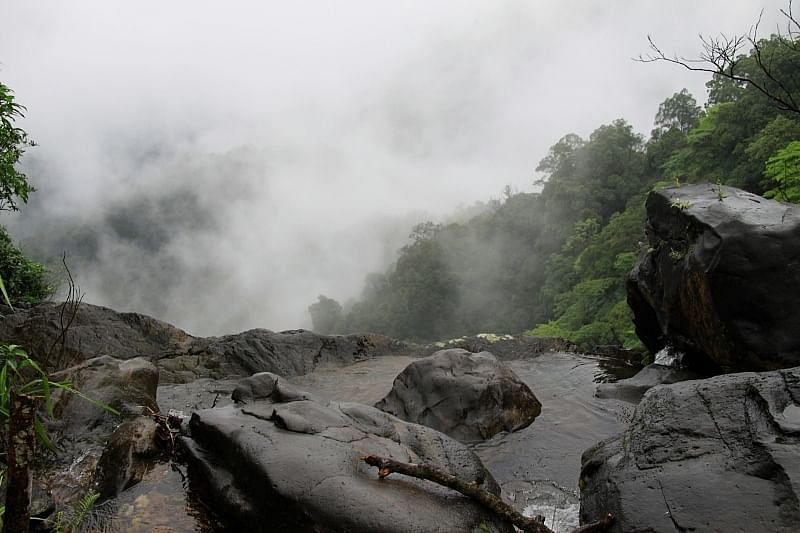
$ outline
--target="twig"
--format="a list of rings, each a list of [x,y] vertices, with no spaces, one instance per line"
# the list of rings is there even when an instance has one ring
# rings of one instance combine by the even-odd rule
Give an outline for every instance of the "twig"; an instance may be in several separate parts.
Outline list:
[[[180,433],[180,429],[183,419],[178,415],[176,415],[171,411],[166,415],[160,413],[145,405],[146,414],[156,421],[158,428],[156,434],[161,441],[169,443],[169,452],[174,454],[176,443],[176,436]]]
[[[544,525],[542,517],[527,518],[497,496],[481,488],[480,483],[466,482],[446,472],[427,465],[400,462],[393,459],[371,455],[362,458],[367,464],[379,468],[378,476],[381,480],[393,473],[397,473],[433,482],[456,491],[475,500],[515,526],[525,532],[542,533],[554,533],[551,529]],[[609,513],[603,520],[577,529],[575,533],[600,533],[607,530],[614,520],[614,516]]]

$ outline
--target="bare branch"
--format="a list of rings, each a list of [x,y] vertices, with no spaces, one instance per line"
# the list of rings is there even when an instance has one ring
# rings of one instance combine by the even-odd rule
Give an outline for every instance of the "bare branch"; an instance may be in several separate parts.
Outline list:
[[[551,529],[545,526],[543,517],[526,517],[500,498],[481,488],[480,484],[467,482],[441,470],[426,465],[400,462],[393,459],[370,455],[362,458],[366,463],[379,468],[378,477],[384,479],[393,473],[397,473],[430,481],[457,491],[473,499],[525,532],[542,533],[553,533]],[[614,521],[614,516],[609,513],[603,520],[577,528],[573,533],[601,533],[608,530]]]
[[[652,54],[645,56],[640,55],[635,61],[647,63],[662,61],[679,65],[690,71],[703,72],[728,79],[744,86],[750,86],[768,98],[781,110],[800,114],[800,104],[795,97],[795,92],[787,83],[787,78],[776,76],[773,66],[775,50],[771,50],[768,57],[758,36],[763,17],[763,9],[754,24],[746,35],[738,35],[700,36],[702,50],[698,58],[687,58],[675,55],[667,55],[656,44],[649,34],[647,38]],[[785,33],[778,30],[777,35],[773,36],[779,46],[800,53],[800,24],[792,12],[792,1],[790,0],[787,10],[779,10],[787,20]],[[749,44],[752,48],[751,54],[765,80],[760,81],[750,74],[736,70],[740,54],[745,43]],[[796,86],[794,75],[790,74],[788,80]]]

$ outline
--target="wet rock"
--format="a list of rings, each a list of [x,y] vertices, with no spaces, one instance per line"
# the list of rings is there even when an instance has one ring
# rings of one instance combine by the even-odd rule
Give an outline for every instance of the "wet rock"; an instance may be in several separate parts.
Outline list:
[[[684,362],[694,367],[727,372],[746,370],[769,370],[800,365],[800,314],[786,311],[800,306],[800,207],[765,199],[738,189],[701,184],[653,191],[647,198],[647,231],[649,248],[639,259],[630,275],[628,283],[628,301],[633,311],[637,334],[653,354],[669,344],[688,354]]]
[[[251,403],[261,400],[265,400],[275,403],[284,403],[301,400],[317,400],[315,396],[296,387],[275,374],[264,372],[240,380],[230,396],[235,403]]]
[[[637,408],[628,429],[617,437],[600,443],[583,454],[580,481],[582,523],[599,519],[611,511],[617,516],[613,531],[667,532],[682,531],[797,531],[800,513],[800,368],[779,371],[735,374],[656,387],[647,393]]]
[[[106,356],[91,359],[61,372],[52,374],[50,378],[57,381],[70,380],[84,396],[112,407],[121,413],[116,415],[77,395],[57,391],[53,392],[55,418],[47,423],[48,432],[60,449],[54,461],[40,477],[46,478],[55,500],[62,503],[76,501],[94,487],[97,465],[108,441],[119,424],[140,416],[147,409],[159,411],[155,400],[159,373],[153,364],[141,358],[136,358],[125,361]]]
[[[187,383],[200,379],[222,380],[267,371],[287,376],[303,375],[320,366],[349,364],[380,355],[408,353],[412,347],[383,335],[357,334],[342,336],[325,336],[302,330],[275,332],[263,328],[220,337],[198,338],[164,322],[136,313],[122,313],[103,307],[81,303],[73,321],[69,321],[70,309],[62,304],[46,303],[10,314],[0,321],[0,341],[21,344],[50,370],[64,368],[104,354],[119,359],[142,357],[154,363],[159,368],[161,383]],[[66,334],[62,336],[62,325],[70,324]]]
[[[61,369],[95,357],[110,355],[118,359],[129,359],[137,357],[156,359],[166,354],[182,350],[192,338],[185,332],[169,324],[139,313],[121,313],[105,307],[82,303],[78,305],[74,318],[70,320],[72,308],[62,303],[48,302],[7,315],[0,323],[0,339],[22,345],[48,367]],[[68,325],[67,332],[62,336],[63,328]]]
[[[617,399],[632,403],[638,403],[647,390],[661,384],[670,384],[704,377],[695,371],[656,364],[650,364],[641,369],[635,376],[612,383],[605,383],[597,385],[596,397],[607,399]]]
[[[232,403],[231,394],[237,384],[237,379],[214,380],[207,378],[201,378],[190,382],[159,385],[157,393],[158,404],[163,412],[168,412],[169,410],[182,411],[188,416],[191,411],[216,407],[221,407]]]
[[[529,387],[516,376],[513,371],[488,352],[473,353],[460,349],[448,349],[415,361],[406,367],[397,377],[389,394],[377,403],[376,407],[399,418],[431,427],[461,441],[485,440],[502,431],[513,431],[529,426],[541,411],[541,405]]]
[[[190,475],[193,481],[204,484],[208,502],[243,530],[258,532],[277,531],[352,532],[416,532],[513,531],[512,527],[502,522],[471,500],[432,483],[396,475],[380,481],[375,470],[360,460],[363,455],[376,454],[410,462],[430,464],[465,479],[481,483],[493,493],[499,494],[499,486],[473,453],[463,445],[429,428],[404,422],[372,407],[356,404],[303,399],[284,401],[281,377],[263,375],[241,389],[269,391],[249,396],[249,403],[198,411],[191,418],[191,438],[181,438],[191,459]]]
[[[303,330],[276,332],[264,329],[255,329],[233,335],[195,340],[188,354],[158,361],[166,382],[191,381],[200,377],[219,379],[234,376],[242,377],[261,372],[271,372],[284,376],[295,376],[305,374],[320,366],[349,364],[379,355],[404,352],[406,348],[402,343],[381,335],[364,335],[326,336]]]
[[[103,356],[92,359],[51,376],[54,381],[69,380],[84,396],[105,404],[121,412],[118,416],[77,395],[58,392],[56,396],[54,429],[76,442],[85,443],[89,441],[104,442],[111,434],[118,424],[128,418],[138,416],[150,410],[158,412],[156,397],[159,378],[158,370],[153,364],[142,358],[121,360],[108,356]]]
[[[112,498],[128,487],[139,482],[147,471],[152,465],[153,461],[161,452],[157,437],[158,425],[154,418],[141,416],[123,423],[114,431],[99,460],[95,474],[95,483],[102,498]]]
[[[551,337],[535,337],[526,335],[490,334],[481,334],[442,341],[425,346],[420,352],[424,355],[430,355],[443,349],[459,348],[475,353],[489,351],[499,359],[504,360],[516,360],[536,357],[548,352],[579,352],[578,347],[573,343],[564,339]]]

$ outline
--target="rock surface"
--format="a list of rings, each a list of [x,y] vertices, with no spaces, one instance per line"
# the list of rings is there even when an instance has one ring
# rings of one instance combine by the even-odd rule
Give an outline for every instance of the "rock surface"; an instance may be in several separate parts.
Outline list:
[[[800,314],[786,311],[800,308],[800,207],[762,198],[737,189],[702,184],[652,191],[647,200],[647,232],[650,249],[640,257],[628,280],[628,301],[633,311],[637,334],[653,354],[668,344],[687,353],[686,364],[729,372],[747,370],[769,370],[800,365]]]
[[[141,414],[149,409],[157,412],[156,393],[158,385],[158,371],[153,364],[142,358],[122,360],[104,356],[91,359],[51,376],[55,381],[68,380],[85,396],[108,405],[120,412],[118,416],[76,395],[55,391],[53,395],[55,419],[47,423],[49,433],[59,447],[59,453],[47,473],[38,477],[46,482],[55,499],[60,502],[73,502],[82,497],[100,481],[103,490],[110,494],[126,485],[141,470],[139,458],[156,453],[149,436],[152,429],[147,419],[142,419]],[[98,469],[98,463],[105,452],[109,456]],[[111,445],[107,450],[107,443],[111,437]]]
[[[499,487],[474,454],[463,445],[429,428],[404,422],[372,407],[351,403],[323,402],[283,382],[280,376],[261,374],[245,381],[235,392],[239,404],[194,412],[190,423],[191,437],[182,440],[191,458],[190,476],[205,488],[216,509],[243,530],[256,532],[277,531],[352,532],[447,532],[514,531],[511,526],[503,523],[469,499],[429,482],[393,475],[383,480],[378,480],[376,470],[367,466],[360,458],[368,453],[386,456],[403,461],[431,464],[464,479],[478,482],[497,495]]]
[[[583,454],[580,482],[582,524],[600,518],[612,511],[617,517],[613,532],[734,531],[763,531],[782,532],[797,531],[800,515],[800,368],[779,371],[735,374],[656,387],[647,393],[637,408],[629,428],[618,437],[602,442]]]
[[[171,325],[148,316],[135,313],[123,313],[104,307],[83,303],[78,305],[74,320],[70,321],[71,309],[68,304],[48,302],[7,315],[0,322],[0,339],[21,345],[44,360],[46,354],[50,354],[53,366],[64,368],[91,358],[107,355],[120,359],[143,357],[153,360],[170,353],[183,351],[193,337]],[[62,338],[62,325],[69,325],[66,335]]]
[[[472,353],[462,349],[448,349],[415,361],[406,367],[396,378],[388,395],[376,404],[376,408],[408,421],[426,425],[464,442],[487,439],[502,431],[514,431],[529,426],[541,411],[541,404],[527,385],[520,380],[511,369],[499,361],[489,352]]]
[[[654,363],[646,366],[639,371],[635,376],[612,383],[602,383],[597,386],[596,397],[607,399],[617,399],[632,403],[638,403],[648,390],[660,384],[669,384],[701,378],[701,375],[691,370],[666,366]]]
[[[563,352],[579,352],[577,345],[564,339],[549,337],[536,337],[525,335],[503,335],[483,333],[434,343],[426,346],[421,351],[421,355],[430,355],[443,349],[461,348],[474,353],[485,351],[490,352],[500,360],[519,360],[538,356],[544,353],[556,351]]]
[[[324,336],[303,330],[276,332],[264,329],[255,329],[233,335],[196,339],[186,355],[159,360],[159,367],[168,375],[167,382],[191,381],[199,377],[207,377],[216,379],[247,376],[260,372],[271,372],[284,376],[304,375],[319,366],[349,364],[382,354],[403,352],[406,348],[402,343],[381,335],[368,335]]]
[[[195,337],[167,323],[136,313],[121,313],[108,308],[83,303],[79,305],[73,321],[69,321],[70,310],[61,304],[47,303],[9,314],[0,321],[0,341],[20,344],[51,368],[64,368],[105,354],[120,359],[143,357],[158,366],[161,383],[185,383],[204,378],[215,380],[246,376],[259,372],[271,371],[286,376],[303,375],[319,366],[348,364],[378,355],[407,353],[410,349],[405,344],[381,335],[357,334],[342,336],[325,336],[302,330],[275,332],[264,329],[255,329],[232,335],[205,338]],[[62,323],[70,324],[66,335],[62,336]]]

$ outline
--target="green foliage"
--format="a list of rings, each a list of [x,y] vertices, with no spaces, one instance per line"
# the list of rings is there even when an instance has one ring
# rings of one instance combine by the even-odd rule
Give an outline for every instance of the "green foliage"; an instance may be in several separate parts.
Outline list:
[[[27,133],[13,124],[17,119],[23,117],[24,107],[18,104],[14,100],[13,92],[5,85],[0,82],[0,210],[9,210],[14,211],[18,210],[17,201],[27,202],[28,196],[34,189],[28,182],[27,177],[15,167],[26,148],[35,144],[28,138]]]
[[[775,186],[765,192],[765,196],[789,202],[800,202],[800,141],[793,141],[770,157],[766,164],[766,176]]]
[[[3,296],[9,301],[9,305],[14,304],[32,304],[37,303],[51,296],[53,288],[48,281],[47,271],[44,266],[24,256],[20,250],[14,245],[10,237],[4,228],[0,227],[0,277],[3,283]]]
[[[3,281],[2,276],[0,276],[0,294],[2,294],[3,300],[9,307],[13,307],[8,294],[7,290]]]
[[[428,340],[451,338],[484,331],[517,332],[533,327],[529,334],[564,337],[589,348],[609,344],[639,348],[626,298],[625,281],[645,241],[644,195],[653,188],[700,182],[715,183],[720,201],[724,199],[724,184],[790,201],[800,201],[800,116],[779,110],[771,99],[749,84],[717,76],[709,82],[710,96],[704,111],[684,88],[660,104],[648,142],[622,119],[599,127],[586,139],[570,133],[557,141],[538,165],[540,193],[515,194],[507,188],[503,202],[494,202],[467,219],[441,226],[428,221],[413,228],[410,244],[401,249],[396,263],[385,272],[368,275],[361,298],[343,315],[342,327],[344,331],[369,330],[409,339]],[[777,90],[776,80],[783,80],[784,88],[800,100],[800,91],[794,91],[796,74],[800,69],[800,48],[789,46],[779,35],[758,42],[762,60],[768,60],[773,78],[766,79],[753,51],[736,59],[735,69]],[[692,207],[687,200],[676,200],[671,207],[682,210]],[[671,255],[676,262],[683,259],[688,250],[675,250]]]
[[[64,521],[64,511],[57,513],[54,528],[55,533],[67,533],[75,531],[79,531],[89,517],[96,503],[100,497],[100,493],[92,490],[85,494],[73,507],[68,514],[71,516],[67,522]]]
[[[683,211],[691,207],[691,202],[688,201],[683,199],[679,199],[677,200],[676,200],[671,203],[671,207]]]
[[[10,404],[12,393],[29,396],[40,399],[43,403],[46,416],[53,418],[53,404],[51,394],[52,390],[60,390],[80,397],[101,408],[118,415],[119,413],[113,408],[86,396],[75,388],[69,380],[52,381],[40,366],[18,345],[0,344],[0,426],[4,427],[8,424],[10,415]],[[41,443],[49,449],[54,450],[54,446],[43,427],[41,420],[37,414],[35,421],[36,434]]]
[[[667,132],[674,129],[681,133],[686,134],[696,125],[701,115],[701,107],[697,105],[695,98],[685,88],[664,101],[659,107],[655,120],[656,127],[651,134],[652,137],[657,138],[662,136]]]

